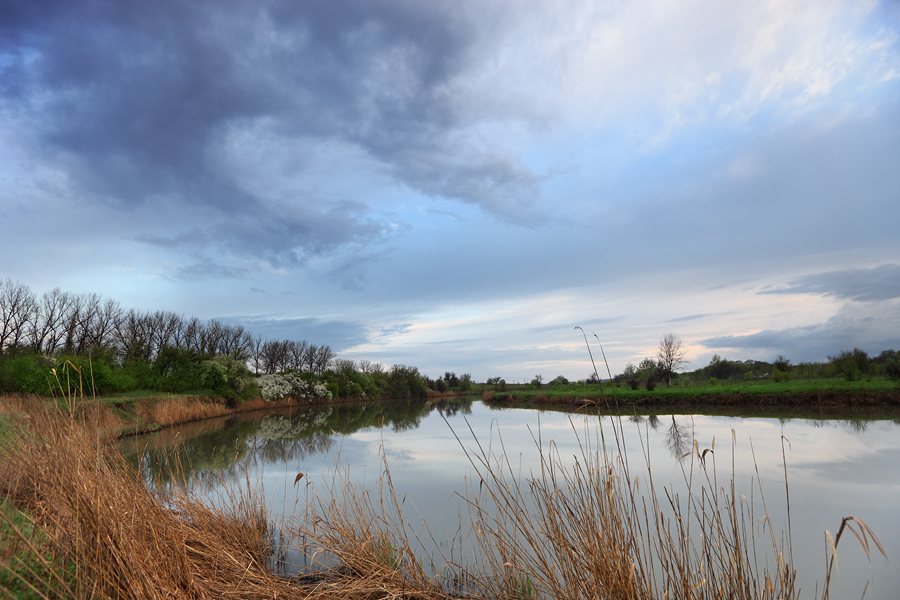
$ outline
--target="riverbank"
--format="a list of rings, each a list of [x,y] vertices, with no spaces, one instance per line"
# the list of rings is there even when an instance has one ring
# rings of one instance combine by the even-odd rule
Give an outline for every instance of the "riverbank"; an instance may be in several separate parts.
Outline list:
[[[234,403],[223,398],[204,394],[173,394],[149,392],[131,393],[83,398],[78,402],[81,412],[89,408],[100,416],[98,422],[102,423],[102,436],[125,437],[155,432],[164,428],[217,418],[258,411],[307,407],[312,408],[364,403],[376,403],[384,400],[365,400],[358,398],[304,399],[288,397],[275,401],[268,401],[258,397]],[[66,407],[66,400],[26,394],[0,395],[0,432],[6,422],[17,421],[40,406]],[[427,398],[419,400],[433,402],[465,396],[463,392],[453,391],[439,392],[429,391]]]
[[[402,513],[398,499],[383,492],[391,487],[386,463],[384,477],[387,486],[369,491],[339,477],[323,497],[310,496],[291,531],[318,555],[328,554],[340,568],[293,579],[280,577],[269,562],[277,550],[279,526],[266,518],[264,499],[249,484],[214,502],[176,486],[149,487],[131,466],[124,464],[112,441],[114,409],[99,399],[51,402],[20,397],[25,412],[15,416],[14,435],[0,436],[0,494],[34,523],[38,538],[10,525],[0,528],[0,581],[10,557],[22,557],[41,568],[17,572],[48,597],[74,598],[87,589],[101,590],[94,597],[198,597],[405,598],[488,597],[506,599],[529,597],[568,598],[573,588],[598,597],[658,597],[662,590],[671,597],[794,598],[794,572],[781,562],[775,571],[755,570],[755,555],[744,545],[755,521],[739,511],[740,500],[721,486],[704,486],[700,477],[682,509],[705,511],[711,498],[722,509],[703,514],[704,532],[702,545],[685,545],[691,538],[682,519],[671,520],[669,503],[658,504],[651,480],[638,488],[625,468],[627,461],[602,462],[615,454],[586,454],[571,473],[548,459],[551,470],[519,479],[508,465],[474,448],[466,456],[479,475],[478,494],[467,500],[481,560],[426,570]],[[632,519],[635,510],[649,501],[649,523]],[[774,546],[764,552],[775,562],[785,549]],[[36,597],[21,586],[15,598]],[[287,482],[303,479],[289,471]],[[543,507],[539,516],[532,515],[533,507]],[[726,557],[716,549],[731,548]]]
[[[726,383],[715,385],[685,385],[657,388],[651,391],[596,385],[545,386],[540,390],[528,385],[510,386],[504,392],[477,386],[471,391],[429,391],[424,401],[434,402],[476,394],[492,406],[534,408],[543,410],[594,411],[622,414],[685,413],[745,416],[801,416],[809,418],[900,418],[900,385],[889,379],[876,378],[860,381],[829,379],[777,382]],[[150,433],[167,427],[254,411],[300,407],[322,407],[388,400],[352,398],[311,399],[287,398],[271,402],[258,397],[236,402],[206,394],[170,394],[145,391],[81,399],[82,406],[91,405],[102,417],[109,434],[119,437]],[[5,417],[26,412],[25,406],[37,404],[65,405],[65,400],[29,395],[0,395],[0,428]]]
[[[769,409],[773,407],[785,408],[852,409],[866,407],[892,410],[900,407],[900,383],[886,378],[876,378],[854,381],[833,378],[780,382],[764,381],[712,384],[683,384],[670,387],[658,386],[653,390],[641,389],[633,390],[623,386],[614,387],[609,384],[550,386],[539,388],[532,386],[510,386],[504,391],[492,389],[482,391],[482,399],[492,403],[520,406],[534,405],[547,406],[558,405],[573,408],[598,407],[629,414],[636,410],[701,410],[732,409],[736,407]]]

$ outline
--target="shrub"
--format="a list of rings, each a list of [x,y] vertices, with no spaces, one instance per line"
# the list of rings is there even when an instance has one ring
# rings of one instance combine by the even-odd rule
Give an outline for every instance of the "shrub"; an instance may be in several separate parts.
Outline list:
[[[639,389],[640,383],[638,379],[636,378],[632,378],[627,381],[627,382],[629,386],[632,390],[636,390]]]
[[[223,381],[220,385],[237,394],[242,393],[250,383],[251,377],[249,369],[245,363],[227,355],[219,355],[203,363],[215,369]],[[218,391],[219,387],[209,386]]]
[[[645,384],[647,391],[653,391],[655,388],[657,384],[655,377],[651,375],[652,376],[649,376]]]
[[[708,381],[710,385],[717,385],[718,383],[718,379],[715,377],[710,377]]]
[[[884,371],[885,375],[894,380],[900,380],[900,361],[893,358],[889,358],[885,363],[884,367]]]
[[[5,353],[0,356],[0,392],[11,393],[21,393],[46,395],[51,391],[48,383],[49,371],[52,361],[40,355],[24,350],[13,350],[7,349]]]
[[[784,373],[789,373],[792,367],[790,360],[779,354],[773,363],[775,370]],[[774,372],[773,377],[774,379]]]
[[[773,372],[771,376],[772,381],[777,382],[786,382],[791,380],[792,374],[788,372],[780,370],[776,368]]]
[[[384,394],[390,398],[407,398],[414,397],[419,398],[424,397],[427,393],[427,385],[424,377],[420,375],[418,368],[398,364],[394,364],[387,375],[384,388]]]
[[[844,376],[849,381],[854,381],[859,380],[862,374],[868,373],[869,367],[869,361],[867,353],[858,348],[854,348],[852,351],[844,350],[838,355],[833,357],[829,357],[831,363],[840,375]]]
[[[257,380],[262,398],[269,401],[275,401],[286,398],[307,399],[331,399],[333,394],[325,383],[309,383],[302,378],[292,373],[262,375]]]

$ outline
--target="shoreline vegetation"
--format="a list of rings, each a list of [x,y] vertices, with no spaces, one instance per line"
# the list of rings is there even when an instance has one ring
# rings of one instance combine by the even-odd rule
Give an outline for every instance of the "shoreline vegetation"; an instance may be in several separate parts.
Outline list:
[[[463,504],[471,522],[466,526],[476,542],[474,559],[464,563],[418,555],[412,524],[405,520],[385,462],[378,486],[366,490],[339,475],[325,497],[313,497],[288,524],[270,522],[264,500],[250,481],[214,502],[197,491],[177,486],[154,490],[122,456],[115,442],[123,424],[115,406],[95,397],[64,393],[52,400],[24,396],[4,399],[0,448],[0,586],[11,598],[290,598],[411,599],[488,598],[508,600],[583,597],[614,598],[798,598],[789,529],[761,534],[755,524],[767,516],[766,506],[747,502],[730,477],[716,472],[713,448],[695,448],[682,467],[687,492],[676,496],[625,457],[622,426],[599,430],[597,439],[580,439],[582,453],[574,466],[566,466],[554,450],[535,441],[542,468],[525,480],[515,476],[506,459],[477,440],[459,440],[480,484],[468,490]],[[278,574],[277,555],[285,532],[315,555],[329,557],[332,567],[288,577]],[[875,534],[861,519],[846,517],[825,553],[827,558],[836,554],[842,532],[850,531],[868,553],[884,552]],[[827,599],[831,570],[828,565],[820,595]],[[175,454],[172,469],[182,469]],[[610,443],[614,452],[599,452]]]

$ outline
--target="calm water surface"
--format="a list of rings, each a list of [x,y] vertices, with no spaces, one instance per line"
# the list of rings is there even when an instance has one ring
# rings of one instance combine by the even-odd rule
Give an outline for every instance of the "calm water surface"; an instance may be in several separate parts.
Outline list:
[[[524,477],[539,469],[538,436],[546,450],[552,440],[563,460],[580,454],[579,444],[595,444],[601,426],[610,443],[614,418],[521,409],[494,409],[472,400],[433,405],[415,401],[255,414],[193,424],[128,441],[127,453],[184,445],[192,469],[179,484],[203,485],[214,493],[222,486],[241,486],[248,479],[263,490],[272,515],[293,515],[316,493],[323,496],[344,477],[374,488],[388,465],[393,485],[415,530],[427,538],[422,551],[434,555],[437,550],[458,560],[464,552],[466,512],[459,497],[471,487],[474,471],[463,447],[474,451],[478,445],[506,461]],[[759,501],[759,491],[752,478],[758,470],[772,522],[778,531],[787,527],[784,456],[786,460],[794,559],[803,598],[812,598],[825,573],[826,545],[825,529],[835,534],[843,517],[851,515],[864,519],[878,534],[894,566],[876,555],[870,564],[854,539],[846,536],[839,547],[839,570],[832,583],[832,597],[900,599],[900,576],[896,567],[900,552],[900,427],[896,420],[845,420],[754,418],[660,414],[622,419],[621,423],[630,464],[643,465],[646,450],[655,482],[677,492],[683,488],[685,462],[679,459],[697,444],[700,449],[713,448],[720,487],[731,479],[732,457],[735,465],[735,482],[741,494]],[[147,451],[140,460],[147,478],[159,486],[173,483],[159,454]],[[293,485],[297,473],[305,474],[299,485]],[[303,566],[298,552],[291,559]]]

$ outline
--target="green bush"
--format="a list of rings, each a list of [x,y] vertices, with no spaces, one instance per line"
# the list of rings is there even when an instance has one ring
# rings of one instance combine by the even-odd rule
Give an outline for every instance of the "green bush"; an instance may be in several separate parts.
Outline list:
[[[250,384],[252,377],[246,363],[227,355],[219,355],[201,363],[205,368],[204,375],[209,378],[208,385],[203,386],[229,397],[238,397]]]
[[[398,364],[393,366],[387,376],[384,388],[384,395],[390,398],[419,398],[424,397],[427,393],[427,384],[424,377],[421,376],[417,368]]]
[[[715,377],[710,377],[708,381],[710,385],[717,385],[718,383],[718,379]]]
[[[771,377],[772,381],[777,382],[786,382],[791,380],[792,376],[790,372],[783,371],[778,369],[774,369]]]
[[[18,393],[48,395],[51,390],[49,383],[50,371],[52,361],[42,356],[26,350],[8,350],[0,356],[0,392],[7,393]]]
[[[900,361],[893,358],[889,358],[885,363],[884,368],[884,374],[888,377],[894,380],[900,380]]]

